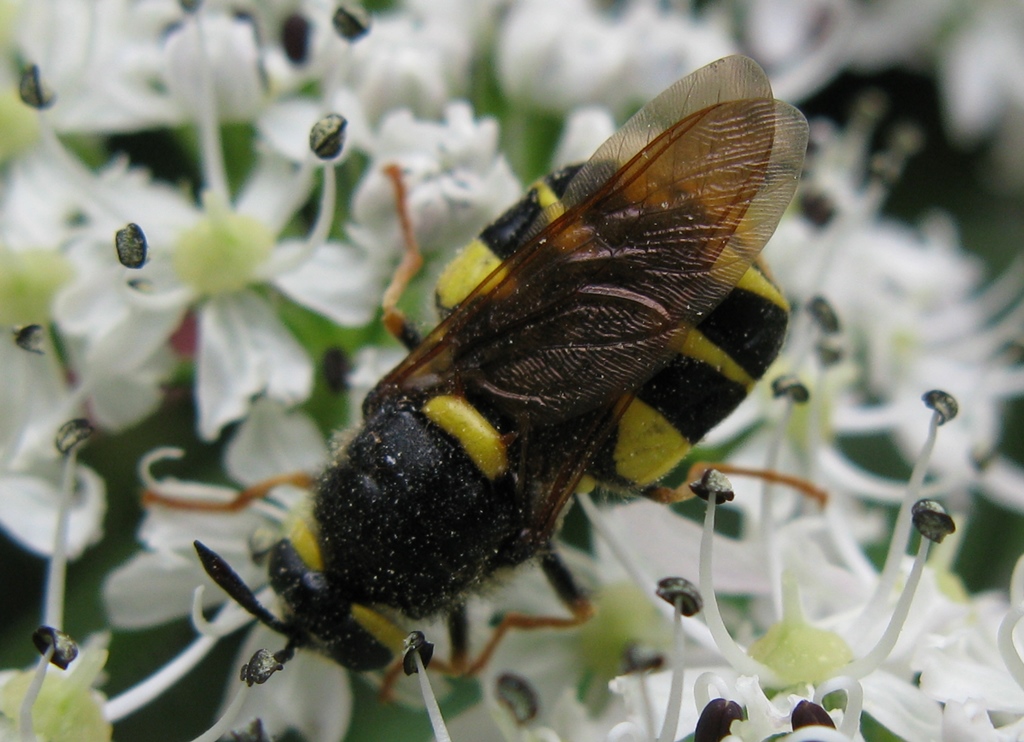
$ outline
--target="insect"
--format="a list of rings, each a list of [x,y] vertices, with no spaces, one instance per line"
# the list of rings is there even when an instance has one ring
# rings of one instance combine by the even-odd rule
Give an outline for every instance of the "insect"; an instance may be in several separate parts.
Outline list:
[[[478,670],[504,631],[516,627],[575,625],[587,619],[593,608],[551,544],[573,493],[598,485],[667,502],[680,497],[656,482],[675,467],[689,448],[743,399],[777,354],[784,338],[789,307],[757,258],[794,194],[806,147],[807,123],[796,109],[773,98],[765,73],[750,59],[729,56],[680,80],[641,109],[585,163],[546,176],[464,250],[446,270],[436,286],[442,321],[423,339],[393,311],[386,313],[390,328],[412,348],[407,356],[364,400],[364,420],[319,479],[310,514],[269,550],[269,578],[283,605],[283,617],[269,612],[222,559],[201,544],[196,545],[208,573],[248,611],[287,638],[284,659],[298,647],[312,647],[355,671],[383,668],[400,652],[408,621],[447,616],[456,669]],[[507,615],[475,662],[467,661],[466,599],[492,582],[496,573],[536,559],[571,617]]]

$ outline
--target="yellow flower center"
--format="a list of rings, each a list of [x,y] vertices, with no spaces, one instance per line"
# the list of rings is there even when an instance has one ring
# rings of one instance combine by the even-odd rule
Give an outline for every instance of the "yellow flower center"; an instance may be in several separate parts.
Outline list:
[[[49,323],[51,315],[51,304],[55,294],[74,274],[73,268],[63,254],[49,249],[33,249],[13,251],[0,246],[0,324],[12,326]]]
[[[219,199],[207,193],[203,199],[205,215],[198,223],[180,235],[173,253],[173,266],[181,280],[204,295],[215,295],[241,290],[258,278],[258,269],[269,255],[274,245],[274,236],[264,223],[253,217],[235,213]]]

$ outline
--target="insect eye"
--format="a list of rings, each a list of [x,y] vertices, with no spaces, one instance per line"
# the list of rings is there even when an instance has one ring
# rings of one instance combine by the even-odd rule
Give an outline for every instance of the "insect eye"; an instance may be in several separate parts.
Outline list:
[[[307,572],[301,577],[302,586],[311,593],[321,593],[326,589],[327,585],[326,580],[323,574],[319,572]]]

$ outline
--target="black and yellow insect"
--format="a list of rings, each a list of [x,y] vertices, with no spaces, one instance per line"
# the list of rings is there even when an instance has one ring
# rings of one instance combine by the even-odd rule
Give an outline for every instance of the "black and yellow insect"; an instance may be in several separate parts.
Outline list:
[[[380,668],[392,661],[413,621],[447,615],[459,666],[466,668],[465,601],[502,571],[536,558],[573,618],[507,616],[501,628],[579,623],[590,614],[589,604],[551,545],[572,493],[596,484],[666,500],[656,482],[676,466],[689,448],[741,401],[778,353],[787,327],[788,305],[757,259],[794,194],[806,146],[807,124],[798,110],[773,98],[764,72],[749,59],[730,56],[677,82],[638,112],[586,162],[546,177],[469,245],[441,276],[436,292],[443,319],[366,398],[363,422],[319,480],[311,514],[270,550],[270,582],[283,603],[284,617],[271,615],[219,557],[197,544],[208,573],[254,615],[289,638],[283,657],[300,645],[316,648],[353,670]]]

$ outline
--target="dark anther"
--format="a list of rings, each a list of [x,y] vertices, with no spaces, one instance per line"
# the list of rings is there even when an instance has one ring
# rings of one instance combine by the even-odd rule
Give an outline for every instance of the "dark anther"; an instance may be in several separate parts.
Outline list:
[[[941,390],[932,390],[925,393],[922,398],[926,406],[940,415],[938,425],[943,425],[956,417],[959,409],[956,399],[950,394]]]
[[[272,742],[272,739],[263,726],[262,720],[258,718],[252,721],[245,729],[233,730],[229,733],[233,742]]]
[[[718,742],[729,735],[731,726],[734,721],[742,720],[744,716],[742,707],[734,701],[718,698],[710,701],[702,711],[695,728],[693,738],[694,742]]]
[[[43,354],[42,345],[44,335],[44,331],[41,325],[35,324],[30,324],[14,330],[14,336],[16,345],[23,350],[37,354]]]
[[[832,719],[823,707],[810,701],[802,700],[795,706],[791,715],[791,723],[794,731],[800,728],[811,726],[820,726],[835,729],[835,725]]]
[[[922,537],[939,544],[947,536],[955,532],[955,523],[952,518],[938,502],[928,499],[920,499],[912,506],[912,522]]]
[[[79,654],[78,644],[67,634],[57,629],[47,626],[41,626],[32,633],[32,641],[42,656],[52,646],[54,650],[49,662],[63,670],[67,669],[70,664]]]
[[[828,368],[835,365],[841,361],[844,356],[844,350],[838,337],[832,336],[828,336],[820,340],[815,346],[815,350],[818,361],[822,367]]]
[[[347,390],[348,384],[348,376],[351,370],[351,365],[348,357],[344,350],[337,346],[331,346],[324,351],[321,366],[328,389],[335,394],[339,394]]]
[[[799,207],[804,216],[815,226],[821,228],[829,224],[836,215],[836,207],[832,198],[823,192],[808,191],[801,194],[799,201]]]
[[[59,430],[55,439],[55,445],[59,453],[63,455],[67,454],[76,446],[88,438],[92,433],[94,429],[87,419],[83,418],[76,418],[65,423]]]
[[[285,53],[289,60],[296,65],[300,65],[306,62],[308,57],[311,26],[308,20],[302,15],[298,13],[291,13],[284,20],[281,30],[281,43]]]
[[[692,616],[700,612],[703,606],[702,598],[696,585],[687,579],[680,577],[668,577],[659,581],[656,591],[656,595],[675,607],[677,602],[681,602],[681,615]]]
[[[185,13],[191,14],[197,12],[202,4],[202,0],[179,0],[179,5]]]
[[[426,640],[424,634],[419,631],[413,631],[406,638],[403,659],[403,669],[406,675],[416,674],[419,671],[416,665],[414,653],[419,655],[424,668],[428,667],[432,657],[434,645]]]
[[[631,643],[625,648],[622,659],[622,673],[627,674],[653,672],[661,669],[665,664],[665,658],[663,654],[643,648],[635,643]]]
[[[250,687],[256,684],[264,684],[274,673],[283,669],[284,665],[275,655],[265,648],[260,648],[252,657],[249,662],[242,666],[240,673],[240,680],[244,682]]]
[[[689,484],[690,489],[696,496],[705,501],[709,501],[710,497],[714,495],[716,504],[721,504],[733,500],[735,495],[730,480],[719,471],[714,469],[707,469],[699,480]]]
[[[536,717],[539,711],[539,702],[536,692],[526,679],[521,676],[510,673],[503,673],[496,679],[496,696],[498,701],[509,710],[517,724],[524,725]]]
[[[828,334],[835,334],[839,332],[841,328],[840,322],[837,314],[834,308],[828,300],[820,295],[816,295],[809,300],[807,307],[809,313],[823,333]]]
[[[148,247],[145,235],[141,228],[136,223],[130,223],[115,233],[115,246],[119,262],[125,267],[133,269],[141,268],[146,263],[148,252]]]
[[[23,70],[19,83],[19,95],[23,103],[38,110],[42,110],[52,106],[56,99],[55,95],[43,81],[41,77],[38,65],[33,64],[28,66]]]
[[[358,40],[367,34],[370,28],[370,18],[366,11],[360,6],[344,4],[337,8],[332,19],[333,25],[337,33],[350,42]]]
[[[328,160],[337,156],[340,152],[344,143],[347,120],[341,115],[333,113],[322,117],[312,128],[310,132],[309,142],[311,150],[322,160]]]
[[[777,378],[772,382],[772,390],[773,394],[776,398],[783,397],[787,397],[792,401],[799,404],[806,403],[809,399],[809,392],[807,388],[799,379],[792,375],[785,375]]]

